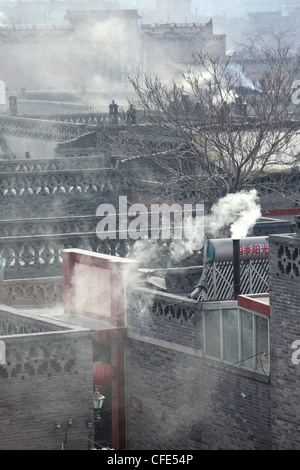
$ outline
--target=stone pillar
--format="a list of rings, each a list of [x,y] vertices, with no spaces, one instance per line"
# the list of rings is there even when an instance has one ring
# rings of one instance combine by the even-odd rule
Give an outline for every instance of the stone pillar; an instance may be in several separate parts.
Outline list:
[[[113,99],[112,102],[109,106],[110,124],[113,125],[118,125],[118,106]]]
[[[102,322],[95,324],[93,341],[111,345],[111,365],[117,372],[116,376],[112,383],[111,393],[112,407],[111,413],[112,419],[112,432],[113,448],[117,450],[125,449],[125,359],[124,342],[127,335],[126,322],[126,289],[131,275],[135,276],[138,266],[138,262],[128,259],[76,249],[67,249],[60,252],[63,259],[64,294],[65,312],[78,321],[78,317],[89,317]]]
[[[136,110],[135,108],[131,103],[127,112],[127,123],[130,124],[136,124]]]
[[[17,107],[17,97],[15,96],[10,96],[9,99],[9,112],[10,116],[17,116],[18,112]]]

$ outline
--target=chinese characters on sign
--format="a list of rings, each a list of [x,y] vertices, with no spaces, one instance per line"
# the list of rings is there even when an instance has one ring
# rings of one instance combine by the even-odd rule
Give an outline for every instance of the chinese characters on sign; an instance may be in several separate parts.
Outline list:
[[[258,244],[256,245],[241,245],[240,248],[240,256],[259,255],[267,255],[269,252],[269,245],[267,244]]]

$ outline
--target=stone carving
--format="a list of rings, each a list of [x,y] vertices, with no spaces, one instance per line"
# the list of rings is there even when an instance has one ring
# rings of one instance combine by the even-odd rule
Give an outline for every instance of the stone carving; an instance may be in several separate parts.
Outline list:
[[[109,167],[109,155],[102,154],[98,155],[81,157],[67,158],[39,159],[29,160],[5,160],[0,163],[0,173],[25,173],[54,171],[75,170],[79,170],[92,168],[94,169]]]
[[[164,320],[171,320],[175,321],[179,323],[193,322],[194,324],[195,318],[195,311],[197,308],[195,305],[191,306],[184,305],[182,299],[177,299],[177,303],[173,298],[168,300],[154,300],[152,308],[152,315],[153,315]]]
[[[86,132],[86,125],[82,124],[63,122],[49,121],[30,118],[23,118],[15,116],[0,116],[1,131],[3,135],[9,135],[17,137],[27,138],[50,141],[56,141],[56,142],[68,140],[77,137],[85,132]]]
[[[13,238],[0,238],[0,254],[6,260],[5,273],[5,279],[22,279],[30,277],[37,277],[62,276],[62,260],[60,256],[61,249],[75,248],[79,248],[94,252],[98,252],[115,256],[119,255],[123,257],[127,255],[130,245],[131,240],[113,240],[115,239],[100,240],[97,236],[95,232],[90,233],[81,233],[75,234],[71,233],[39,236],[34,237],[30,236],[17,237]]]
[[[8,305],[46,305],[50,306],[63,303],[63,281],[62,277],[46,277],[42,278],[34,278],[11,280],[7,280],[1,283],[0,288],[0,297],[1,303]]]
[[[115,169],[102,169],[96,168],[94,169],[68,170],[56,171],[49,171],[45,172],[41,171],[17,173],[18,172],[4,173],[0,173],[1,177],[0,184],[0,196],[14,196],[48,194],[60,193],[67,194],[73,193],[102,192],[113,189],[114,185],[118,182],[121,176],[119,171]]]
[[[280,246],[277,253],[278,261],[278,273],[283,274],[292,278],[299,277],[300,265],[300,253],[299,248],[290,246]]]
[[[76,361],[76,356],[72,344],[74,340],[72,334],[70,335],[67,327],[56,323],[46,322],[37,318],[24,315],[14,315],[2,309],[0,317],[0,335],[5,343],[5,363],[0,364],[0,379],[40,375],[51,375],[53,372],[58,373],[64,373],[73,372]],[[59,336],[55,337],[55,332],[60,332]],[[23,335],[23,341],[20,341],[20,335]]]
[[[19,377],[42,375],[47,375],[49,376],[53,373],[64,373],[73,372],[76,361],[76,357],[74,353],[70,342],[62,342],[56,341],[52,337],[50,342],[44,341],[41,336],[38,340],[32,338],[32,342],[23,342],[17,341],[7,345],[6,354],[6,363],[0,366],[0,379],[3,378],[9,379]]]

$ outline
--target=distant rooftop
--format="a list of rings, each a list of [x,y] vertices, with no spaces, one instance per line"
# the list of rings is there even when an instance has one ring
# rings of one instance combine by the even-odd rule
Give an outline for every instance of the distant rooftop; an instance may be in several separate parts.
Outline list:
[[[97,20],[97,21],[101,20],[105,21],[108,19],[113,18],[136,19],[142,18],[138,13],[137,9],[125,9],[121,10],[101,9],[96,10],[67,10],[65,17],[65,19],[81,21],[85,21],[88,19]]]

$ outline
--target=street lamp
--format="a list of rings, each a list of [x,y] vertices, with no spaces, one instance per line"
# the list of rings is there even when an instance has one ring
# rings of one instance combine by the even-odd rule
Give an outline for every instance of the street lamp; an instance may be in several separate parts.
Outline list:
[[[98,411],[102,408],[103,402],[105,398],[98,390],[97,388],[93,395],[93,408]]]
[[[103,424],[103,421],[100,415],[100,410],[102,407],[105,397],[101,394],[97,388],[96,389],[93,395],[93,408],[95,413],[94,416],[94,426],[95,424],[94,431],[94,436],[98,433],[101,428]]]

